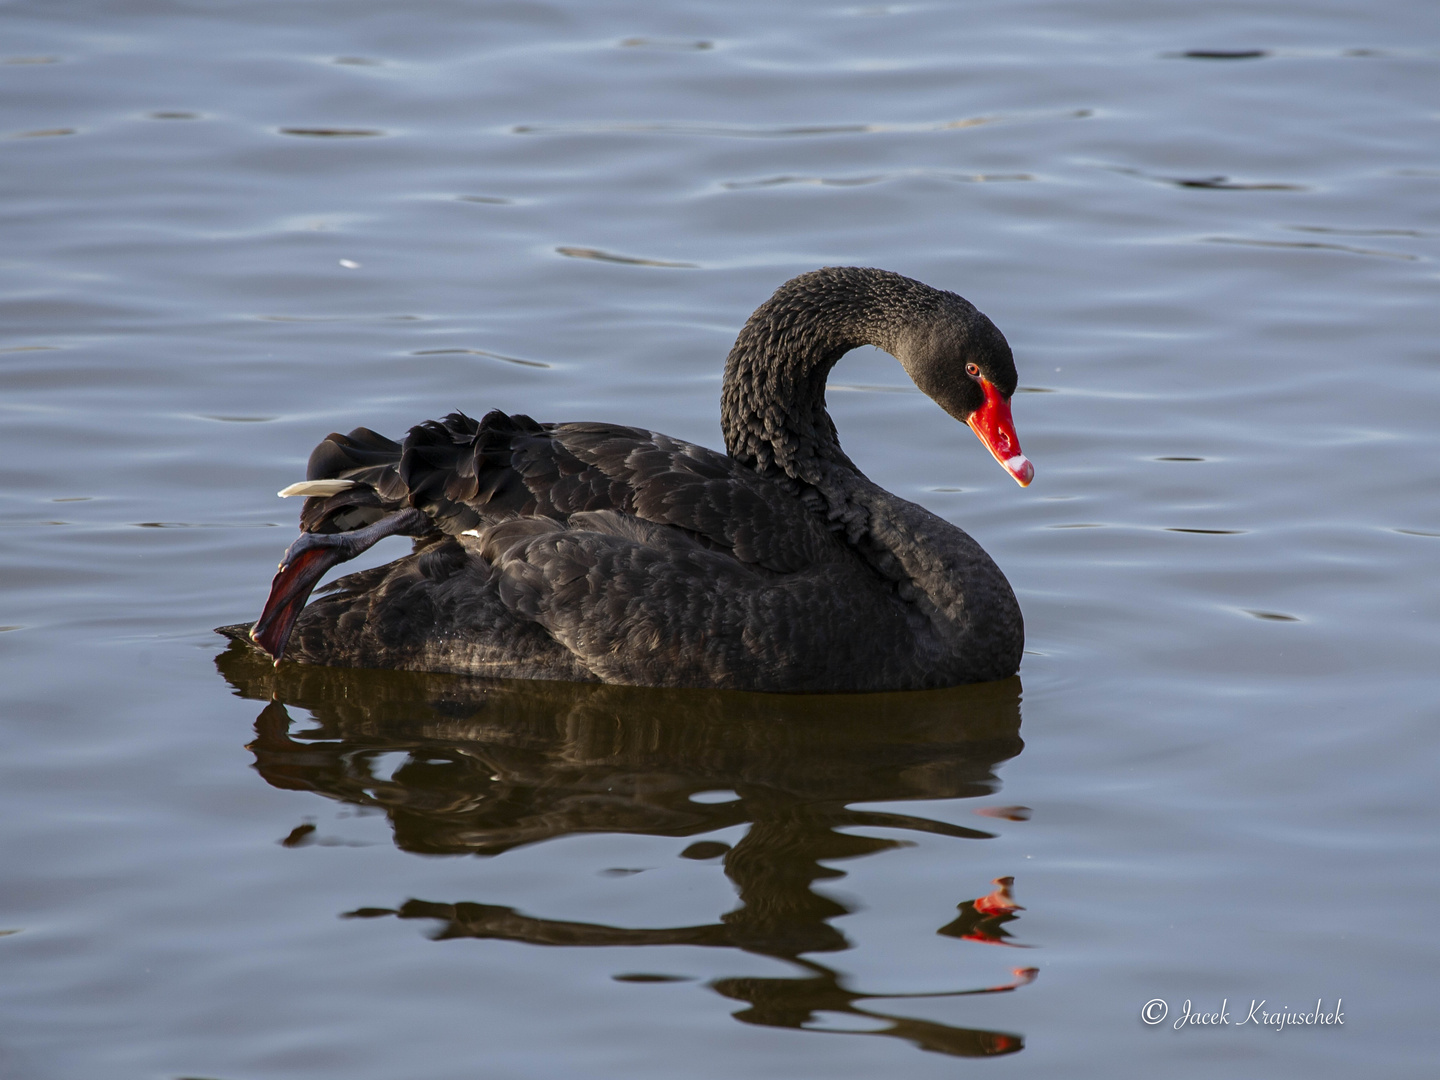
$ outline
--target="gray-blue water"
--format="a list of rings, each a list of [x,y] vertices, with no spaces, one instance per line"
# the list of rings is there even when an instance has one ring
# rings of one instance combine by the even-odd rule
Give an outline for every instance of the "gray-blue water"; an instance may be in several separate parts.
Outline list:
[[[0,3],[0,1074],[7,1078],[630,1078],[955,1076],[1428,1076],[1435,1062],[1437,648],[1440,458],[1440,17],[1427,2],[836,4],[96,1]],[[1022,373],[1014,420],[1038,480],[1024,491],[875,349],[838,366],[829,399],[847,451],[879,483],[965,526],[1004,567],[1025,609],[1029,651],[1017,681],[939,694],[820,700],[642,692],[269,668],[210,630],[256,617],[297,509],[274,498],[325,433],[364,424],[391,435],[455,408],[632,423],[717,446],[720,364],[745,316],[788,276],[825,264],[879,265],[967,295],[1007,333]],[[1283,1029],[1239,1023],[1262,998],[1265,1011],[1343,1010],[1344,1024]],[[987,917],[973,905],[1007,875],[1023,912]],[[1175,1030],[1186,1001],[1231,1023]],[[1150,1027],[1140,1010],[1158,997],[1169,1015]]]

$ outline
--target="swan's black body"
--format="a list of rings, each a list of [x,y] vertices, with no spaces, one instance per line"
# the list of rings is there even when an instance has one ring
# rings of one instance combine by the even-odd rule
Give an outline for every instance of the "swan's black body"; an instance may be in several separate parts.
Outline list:
[[[704,686],[777,691],[853,691],[934,687],[1006,677],[1018,670],[1024,626],[1013,592],[997,566],[964,531],[869,482],[842,452],[824,405],[825,376],[844,351],[870,342],[896,355],[920,387],[958,419],[971,420],[997,392],[1006,404],[1016,385],[1010,351],[999,331],[962,298],[883,271],[842,268],[809,273],[787,283],[746,323],[727,363],[721,410],[729,456],[653,432],[601,423],[542,424],[496,411],[477,421],[459,413],[415,427],[400,445],[363,428],[327,438],[309,459],[308,479],[352,481],[347,490],[306,500],[301,538],[288,556],[254,637],[273,652],[310,663],[660,686]],[[323,567],[298,583],[281,581],[318,550],[329,566],[394,531],[418,536],[414,555],[344,578],[295,617]],[[1009,469],[1027,483],[1030,469],[1015,446]]]

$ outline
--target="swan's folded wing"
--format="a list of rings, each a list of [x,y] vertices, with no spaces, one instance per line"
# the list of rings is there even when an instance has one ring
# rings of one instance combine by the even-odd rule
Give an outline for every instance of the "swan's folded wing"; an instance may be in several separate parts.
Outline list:
[[[628,500],[623,509],[649,522],[680,527],[731,553],[741,561],[781,572],[791,572],[834,556],[836,541],[820,513],[807,506],[800,492],[785,481],[760,476],[725,455],[663,434],[591,424],[558,425],[554,438],[593,469],[622,482]]]
[[[414,427],[405,442],[398,472],[412,499],[443,531],[455,535],[510,516],[540,516],[562,521],[577,513],[613,511],[685,530],[709,547],[731,553],[740,561],[780,572],[790,572],[827,558],[836,543],[823,518],[782,482],[759,476],[716,451],[638,428],[596,423],[541,425],[524,415],[508,416],[496,410],[477,422],[459,413]]]
[[[477,562],[491,568],[499,601],[515,619],[541,627],[600,681],[652,686],[700,686],[773,690],[862,689],[877,679],[874,641],[912,642],[914,629],[887,582],[858,570],[854,557],[818,562],[794,574],[776,574],[708,546],[684,530],[610,510],[573,514],[566,523],[542,517],[516,518],[482,527],[459,539]],[[894,656],[904,673],[882,670],[878,678],[916,677],[927,661],[922,649],[901,647]]]
[[[833,556],[836,542],[821,513],[806,504],[804,492],[787,481],[759,476],[724,454],[665,435],[626,426],[596,423],[541,425],[527,416],[493,411],[477,421],[460,412],[415,426],[400,445],[366,428],[329,435],[310,456],[306,481],[346,480],[352,486],[335,494],[309,496],[300,515],[306,532],[334,532],[358,528],[409,504],[424,511],[439,531],[453,535],[511,517],[545,517],[564,522],[573,514],[604,511],[633,515],[649,523],[680,528],[706,546],[731,554],[740,562],[789,573]]]

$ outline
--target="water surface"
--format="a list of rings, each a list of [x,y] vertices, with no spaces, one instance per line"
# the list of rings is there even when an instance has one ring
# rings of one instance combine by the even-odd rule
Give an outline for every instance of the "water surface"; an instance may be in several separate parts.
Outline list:
[[[1436,969],[1435,661],[1440,547],[1437,39],[1432,7],[1415,2],[1144,5],[1125,2],[920,4],[191,3],[5,4],[0,55],[0,655],[3,701],[0,1072],[15,1077],[941,1077],[966,1067],[1019,1076],[1267,1076],[1427,1075],[1438,1052],[1427,1005]],[[793,699],[269,668],[210,629],[255,617],[297,511],[275,499],[322,435],[362,424],[393,435],[453,408],[635,423],[717,447],[720,364],[744,317],[788,276],[825,264],[879,265],[967,295],[1007,333],[1022,371],[1015,423],[1039,475],[1023,492],[881,352],[860,349],[836,368],[829,400],[848,453],[879,483],[965,526],[1005,568],[1025,609],[1029,648],[1018,679],[933,694]],[[1339,999],[1345,1026],[1277,1031],[1235,1026],[1253,998],[1298,1010]],[[1184,1000],[1232,1012],[1228,1028],[1173,1030]],[[987,914],[997,878],[1024,910]],[[1168,1001],[1167,1023],[1141,1023],[1149,999]]]

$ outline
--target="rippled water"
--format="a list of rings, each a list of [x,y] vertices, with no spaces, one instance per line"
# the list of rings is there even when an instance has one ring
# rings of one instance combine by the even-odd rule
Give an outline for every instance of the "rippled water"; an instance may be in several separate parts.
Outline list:
[[[1423,1076],[1434,1064],[1437,626],[1440,184],[1437,20],[1427,3],[971,4],[196,3],[119,1],[0,6],[0,583],[4,761],[0,761],[0,1073],[7,1077],[940,1077],[978,1055],[997,1076]],[[820,699],[636,691],[268,667],[210,629],[255,617],[296,512],[273,498],[324,433],[362,423],[391,434],[456,407],[631,422],[717,446],[719,366],[739,324],[778,283],[805,268],[878,264],[967,295],[1007,332],[1022,371],[1015,421],[1039,477],[1023,492],[882,353],[863,349],[837,367],[829,400],[848,451],[876,481],[966,526],[1004,566],[1025,608],[1030,650],[1017,680],[932,694]],[[1277,1031],[1237,1026],[1253,999],[1298,1011],[1339,999],[1345,1025]],[[1185,1001],[1232,1013],[1228,1027],[1174,1030]],[[1007,876],[1020,912],[985,903]],[[1154,997],[1171,1015],[1149,1028],[1139,1012]]]

